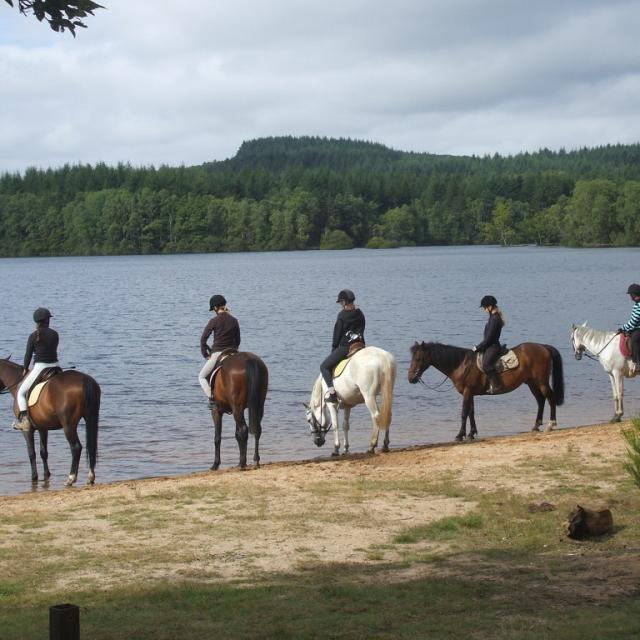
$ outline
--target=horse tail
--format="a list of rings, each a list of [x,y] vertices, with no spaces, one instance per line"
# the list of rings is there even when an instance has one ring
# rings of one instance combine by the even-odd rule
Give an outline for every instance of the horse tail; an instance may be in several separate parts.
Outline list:
[[[550,345],[544,345],[549,352],[552,358],[552,388],[555,400],[557,406],[561,406],[564,402],[564,387],[563,364],[561,355],[557,349]]]
[[[91,376],[85,376],[83,383],[83,390],[85,399],[83,416],[85,421],[86,433],[86,451],[91,471],[95,468],[97,453],[99,415],[101,392],[99,385]]]
[[[378,422],[379,429],[389,429],[392,417],[393,391],[395,383],[396,373],[396,361],[390,353],[383,361],[382,372],[382,379],[381,400],[382,400]]]
[[[255,436],[260,429],[264,408],[262,400],[262,388],[267,383],[265,370],[257,359],[253,358],[249,358],[246,362],[245,369],[246,390],[247,398],[247,405],[249,421],[249,432]]]

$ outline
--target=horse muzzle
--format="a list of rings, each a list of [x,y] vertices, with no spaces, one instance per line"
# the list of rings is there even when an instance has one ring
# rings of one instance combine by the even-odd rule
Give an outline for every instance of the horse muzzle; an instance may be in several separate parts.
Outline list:
[[[322,447],[325,443],[325,435],[321,433],[315,433],[313,437],[314,444],[318,447]]]
[[[576,351],[574,355],[576,360],[580,361],[582,359],[582,355],[583,355],[582,351],[578,350],[579,351]]]

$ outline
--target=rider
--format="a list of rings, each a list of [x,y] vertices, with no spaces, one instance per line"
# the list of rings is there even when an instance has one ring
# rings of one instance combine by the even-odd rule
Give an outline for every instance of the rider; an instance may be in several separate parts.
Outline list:
[[[503,386],[495,368],[501,350],[500,339],[501,331],[505,323],[502,312],[498,306],[496,298],[491,295],[486,295],[481,299],[480,306],[489,314],[489,318],[485,326],[484,333],[484,339],[477,345],[473,349],[473,351],[484,351],[482,364],[489,381],[489,385],[488,394],[494,394],[503,391]]]
[[[214,317],[209,320],[202,334],[200,341],[200,347],[202,355],[207,361],[199,373],[199,382],[205,394],[209,399],[209,408],[215,409],[216,405],[208,379],[216,364],[221,352],[227,349],[238,349],[241,340],[239,323],[235,317],[230,314],[226,300],[223,295],[215,294],[210,299],[210,311],[214,311]],[[214,332],[214,342],[210,348],[207,342],[209,336]]]
[[[631,315],[629,320],[619,328],[618,332],[624,332],[630,335],[631,339],[631,343],[633,366],[635,371],[640,370],[640,285],[634,283],[629,286],[627,291],[634,303]]]
[[[342,308],[337,317],[333,332],[332,353],[320,364],[320,370],[327,387],[325,401],[335,404],[339,401],[333,385],[332,371],[339,362],[347,356],[350,343],[356,340],[364,341],[365,317],[361,310],[355,306],[355,294],[350,290],[346,289],[339,292],[336,302],[341,304]]]
[[[36,324],[36,330],[29,336],[26,349],[23,366],[24,377],[17,391],[17,402],[19,410],[19,415],[13,425],[14,429],[26,431],[30,429],[31,424],[28,414],[28,405],[27,394],[33,383],[44,369],[59,366],[58,362],[57,349],[59,341],[59,334],[49,326],[51,313],[47,308],[37,308],[33,315],[33,319]],[[32,358],[34,362],[33,370],[28,371]]]

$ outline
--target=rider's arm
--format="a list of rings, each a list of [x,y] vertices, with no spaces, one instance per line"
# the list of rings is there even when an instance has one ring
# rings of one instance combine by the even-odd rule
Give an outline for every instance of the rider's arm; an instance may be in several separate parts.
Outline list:
[[[31,334],[28,340],[24,359],[23,368],[25,371],[29,369],[32,357],[35,349],[34,338],[33,334]]]
[[[341,317],[339,313],[339,315],[334,326],[332,342],[332,350],[338,348],[339,344],[344,332],[343,327],[343,322]]]
[[[204,358],[209,358],[211,351],[207,343],[209,337],[215,328],[215,322],[217,316],[209,321],[204,330],[201,336],[200,341],[200,345],[201,353]]]
[[[487,327],[483,341],[476,346],[476,349],[481,351],[485,350],[492,345],[498,343],[500,334],[502,321],[498,314],[492,314],[487,324]]]
[[[633,331],[640,328],[640,303],[636,303],[633,308],[629,321],[621,326],[619,329],[626,332]]]

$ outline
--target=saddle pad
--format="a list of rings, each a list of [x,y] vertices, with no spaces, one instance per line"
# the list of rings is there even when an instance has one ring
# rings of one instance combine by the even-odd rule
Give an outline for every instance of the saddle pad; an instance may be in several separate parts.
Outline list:
[[[335,379],[337,378],[343,373],[351,358],[347,357],[339,362],[336,366],[333,371],[333,378]]]
[[[626,359],[631,359],[632,353],[630,347],[630,338],[625,334],[621,332],[619,342],[619,347],[622,354]]]
[[[504,355],[499,358],[496,364],[496,372],[500,373],[506,371],[517,368],[519,365],[519,361],[514,351],[510,349]],[[483,357],[484,353],[478,351],[477,358],[477,365],[480,370],[484,372],[482,365]]]
[[[41,392],[44,386],[47,384],[48,380],[43,382],[36,384],[32,389],[29,395],[28,400],[28,407],[34,406],[37,402],[39,398]]]

